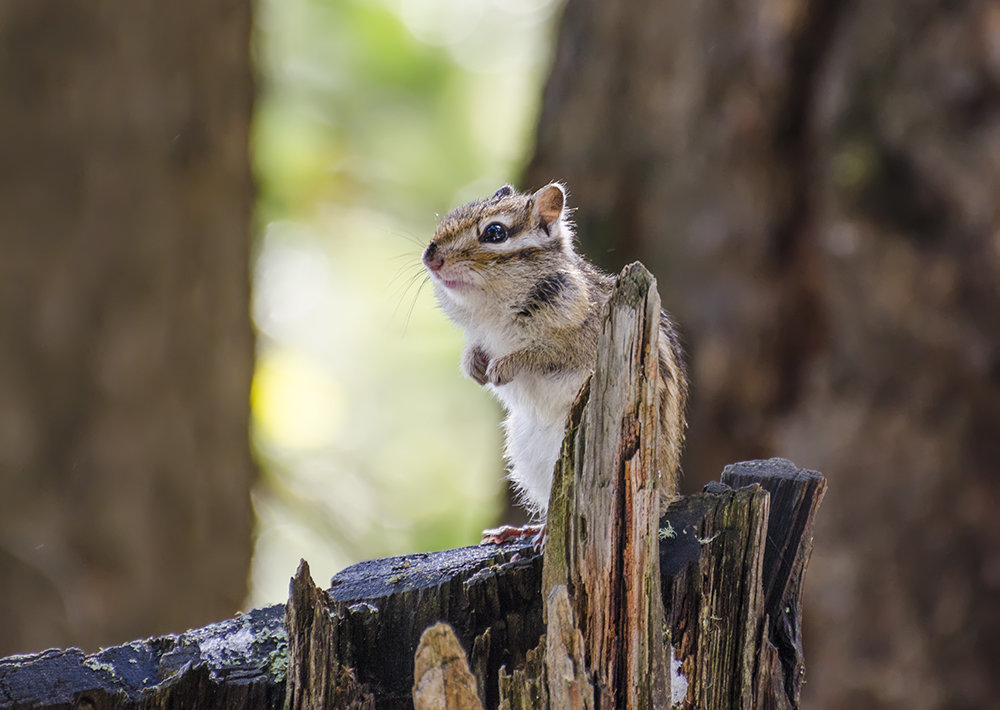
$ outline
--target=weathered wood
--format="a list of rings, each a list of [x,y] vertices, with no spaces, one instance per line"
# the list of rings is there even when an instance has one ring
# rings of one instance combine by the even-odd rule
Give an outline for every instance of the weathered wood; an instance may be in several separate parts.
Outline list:
[[[826,485],[820,476],[776,459],[729,467],[723,477],[733,485],[760,484],[735,490],[717,483],[709,491],[675,501],[660,522],[659,558],[669,640],[679,663],[671,688],[681,707],[796,708],[802,667],[798,593],[811,545],[812,519]],[[510,543],[375,560],[350,567],[334,577],[330,591],[307,594],[317,619],[322,609],[338,619],[329,639],[338,665],[354,670],[353,679],[372,694],[376,708],[409,708],[413,679],[413,656],[419,637],[410,633],[428,618],[449,619],[470,661],[485,706],[521,710],[549,707],[548,677],[558,658],[586,659],[570,634],[577,626],[567,587],[547,597],[547,614],[562,641],[553,654],[542,641],[541,558],[526,544]],[[281,709],[290,661],[283,606],[277,605],[185,633],[139,641],[87,655],[77,649],[57,650],[0,659],[0,708],[65,708],[85,699],[95,708],[235,707]],[[563,688],[580,687],[591,679],[584,665],[562,666]],[[307,618],[293,591],[294,618]],[[750,609],[757,608],[761,619],[755,627]]]
[[[545,648],[545,670],[549,700],[547,707],[564,708],[571,710],[592,710],[595,706],[595,692],[586,663],[585,641],[575,618],[566,585],[558,585],[548,594],[546,608],[548,621]]]
[[[543,631],[539,591],[542,560],[527,543],[514,542],[501,546],[489,545],[371,560],[350,567],[335,576],[327,593],[309,593],[308,567],[299,570],[288,604],[295,636],[319,642],[311,650],[321,654],[330,646],[339,665],[354,670],[358,684],[371,690],[378,708],[410,708],[414,651],[428,619],[450,621],[466,651],[472,650],[472,667],[491,707],[496,707],[498,669],[503,664],[518,668]],[[0,658],[0,708],[64,708],[85,697],[98,709],[241,707],[249,710],[282,708],[286,689],[285,677],[290,665],[289,636],[285,629],[286,608],[278,604],[182,634],[152,638],[88,654],[74,648]],[[328,641],[312,632],[324,606],[334,621]],[[296,686],[305,693],[305,681]]]
[[[506,667],[499,669],[499,687],[500,693],[499,710],[532,710],[549,707],[549,700],[545,667],[546,638],[543,634],[540,640],[538,646],[528,651],[523,667],[512,669],[509,673]]]
[[[341,620],[337,633],[336,658],[357,671],[359,680],[375,691],[379,708],[410,708],[415,649],[424,630],[439,621],[447,621],[470,657],[470,664],[486,707],[495,707],[498,701],[497,677],[500,666],[518,667],[523,664],[526,651],[534,647],[543,631],[540,600],[541,559],[526,542],[503,545],[476,546],[440,553],[416,554],[361,563],[339,573],[331,582],[329,610]]]
[[[681,671],[688,682],[688,691],[681,708],[715,709],[757,708],[754,681],[754,667],[760,646],[763,599],[761,576],[764,542],[767,532],[768,494],[759,487],[755,486],[735,491],[705,493],[683,499],[672,506],[667,515],[664,535],[674,544],[660,546],[667,551],[666,559],[661,558],[664,588],[669,595],[664,600],[674,657],[681,661]]]
[[[0,660],[0,708],[94,708],[98,710],[126,708],[203,708],[240,707],[278,710],[283,704],[287,651],[282,605],[252,610],[235,618],[179,634],[136,641],[88,655],[78,649],[52,649],[39,653],[11,656]]]
[[[550,506],[549,533],[557,543],[546,549],[543,596],[562,584],[571,589],[576,621],[583,635],[586,661],[599,707],[666,707],[669,703],[669,677],[662,639],[663,609],[661,604],[657,532],[660,506],[658,433],[660,424],[657,394],[657,342],[661,307],[653,276],[637,263],[624,268],[608,302],[594,375],[575,404],[561,458],[554,477],[554,495]],[[555,707],[555,678],[548,674],[549,692]],[[570,658],[565,663],[574,665],[583,659]]]
[[[826,479],[816,471],[799,469],[787,460],[777,458],[764,461],[744,462],[727,466],[722,473],[722,482],[736,488],[757,483],[770,494],[770,513],[763,562],[764,616],[769,622],[767,637],[782,667],[773,669],[772,674],[776,681],[780,680],[790,707],[797,707],[805,668],[801,634],[802,604],[801,594],[805,570],[812,552],[814,519],[827,488]],[[776,690],[773,697],[783,697]]]
[[[422,635],[415,656],[413,692],[414,710],[484,710],[478,694],[476,680],[471,671],[465,654],[452,628],[445,623],[438,623],[428,628]]]
[[[341,708],[353,710],[374,710],[374,697],[370,689],[358,680],[355,671],[343,663],[337,651],[337,643],[346,626],[346,616],[331,613],[328,595],[315,585],[310,575],[307,563],[303,559],[291,584],[290,597],[285,610],[285,624],[288,631],[288,669],[285,706],[289,710],[319,710],[323,708]]]
[[[779,459],[732,465],[705,492],[675,501],[659,521],[655,340],[660,309],[654,281],[639,265],[625,270],[609,303],[598,366],[573,406],[554,480],[544,561],[527,542],[480,546],[369,561],[345,569],[325,592],[314,584],[304,561],[293,580],[287,607],[272,607],[185,634],[138,642],[87,656],[75,649],[0,659],[0,707],[41,707],[149,708],[190,707],[410,709],[415,697],[420,707],[533,709],[598,708],[797,709],[802,673],[800,589],[812,542],[813,518],[826,487],[822,477]]]
[[[673,655],[680,660],[680,670],[690,682],[682,708],[797,708],[804,671],[801,637],[801,585],[811,549],[814,517],[826,489],[825,479],[817,472],[800,469],[782,458],[731,465],[722,473],[723,484],[709,484],[707,492],[675,502],[661,522],[661,534],[665,539],[659,551]]]

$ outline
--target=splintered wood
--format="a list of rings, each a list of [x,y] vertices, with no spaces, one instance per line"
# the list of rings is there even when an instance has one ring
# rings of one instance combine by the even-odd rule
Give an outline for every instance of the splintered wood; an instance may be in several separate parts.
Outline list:
[[[290,597],[286,609],[286,627],[288,631],[288,670],[285,703],[285,710],[317,710],[321,708],[341,708],[345,710],[375,710],[374,696],[357,678],[354,670],[344,664],[337,650],[338,640],[342,633],[342,619],[330,611],[328,595],[313,583],[307,563],[303,560],[290,586]]]
[[[421,637],[415,657],[413,696],[415,710],[484,710],[478,694],[476,680],[471,671],[465,654],[452,628],[447,624],[439,622],[425,631]]]
[[[661,305],[652,276],[638,263],[624,269],[608,303],[594,375],[573,406],[561,457],[554,478],[543,574],[543,598],[566,592],[583,648],[565,644],[562,667],[587,669],[587,674],[553,675],[553,631],[565,638],[565,613],[554,618],[551,603],[547,609],[548,643],[546,654],[548,697],[563,697],[565,683],[574,683],[573,697],[580,699],[580,707],[590,707],[579,684],[589,682],[595,707],[648,708],[669,707],[670,692],[659,575],[658,514],[660,509],[657,380],[657,343]]]

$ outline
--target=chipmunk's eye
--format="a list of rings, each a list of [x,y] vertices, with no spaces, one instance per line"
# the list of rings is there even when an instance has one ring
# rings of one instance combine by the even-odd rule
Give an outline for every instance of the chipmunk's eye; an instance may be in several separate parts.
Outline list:
[[[509,236],[507,227],[500,223],[494,222],[486,226],[480,237],[480,241],[484,243],[500,243],[506,240]]]

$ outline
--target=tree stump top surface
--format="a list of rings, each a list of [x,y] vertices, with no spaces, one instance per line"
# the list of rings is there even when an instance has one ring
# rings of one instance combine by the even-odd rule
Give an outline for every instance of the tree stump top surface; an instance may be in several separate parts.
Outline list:
[[[499,545],[491,544],[477,545],[437,552],[415,553],[364,561],[348,567],[331,577],[328,593],[333,601],[343,604],[367,602],[396,595],[401,591],[414,591],[436,587],[455,578],[468,578],[483,570],[507,563],[516,552],[526,559],[535,554],[529,541],[517,541]]]
[[[190,688],[192,670],[202,668],[206,679],[221,686],[250,685],[271,686],[284,678],[286,635],[284,624],[284,606],[279,604],[252,610],[236,617],[182,633],[144,639],[88,654],[77,648],[47,650],[42,652],[12,656],[0,660],[0,707],[45,707],[89,703],[96,708],[116,699],[127,698],[123,706],[139,701],[155,688],[165,689],[181,681]]]
[[[748,633],[723,659],[731,665],[760,652],[756,640],[768,640],[753,668],[765,668],[767,675],[735,683],[726,698],[771,692],[770,682],[783,687],[784,707],[796,707],[802,672],[799,591],[811,543],[811,521],[826,485],[822,476],[780,459],[731,465],[713,490],[676,500],[659,525],[660,572],[665,582],[663,597],[671,616],[671,642],[688,665],[681,668],[688,678],[706,677],[694,664],[714,642],[719,619],[751,618],[742,612],[763,607],[764,626],[747,626]],[[496,680],[497,668],[522,669],[544,629],[540,616],[541,559],[526,541],[397,556],[358,563],[333,576],[329,590],[316,589],[315,603],[302,618],[330,621],[330,630],[307,638],[323,642],[342,671],[353,669],[354,684],[380,708],[411,708],[413,651],[424,628],[442,619],[451,625],[468,656],[487,707],[496,707],[499,693]],[[274,605],[184,633],[146,639],[88,654],[78,649],[56,649],[0,659],[0,708],[59,708],[92,706],[98,710],[171,707],[235,707],[281,709],[291,666],[290,637],[285,625],[285,606]],[[743,577],[726,573],[726,584],[705,584],[705,574],[716,569],[726,550],[747,548],[739,529],[756,530],[766,523],[768,545],[751,545],[754,589],[737,594],[731,581]],[[734,515],[751,514],[757,527],[743,525]],[[530,682],[522,695],[531,706]]]

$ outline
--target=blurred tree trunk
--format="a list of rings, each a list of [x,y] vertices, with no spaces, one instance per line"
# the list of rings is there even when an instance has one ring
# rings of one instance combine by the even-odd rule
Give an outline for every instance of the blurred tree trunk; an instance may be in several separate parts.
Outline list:
[[[248,3],[208,0],[161,3],[0,0],[0,357],[0,654],[73,644],[89,647],[167,631],[175,631],[231,615],[243,603],[251,549],[250,485],[255,475],[248,448],[248,395],[252,364],[252,336],[248,315],[248,262],[252,190],[247,148],[252,92],[248,53],[251,7]]]
[[[715,475],[726,461],[781,454],[829,475],[829,495],[819,522],[805,605],[808,666],[805,705],[826,708],[1000,708],[995,667],[1000,648],[1000,356],[1000,5],[990,0],[856,3],[825,0],[774,2],[568,0],[543,104],[536,152],[524,182],[536,186],[555,176],[569,181],[584,248],[611,269],[639,257],[658,275],[664,304],[678,316],[691,355],[694,385],[686,476],[690,488]]]

